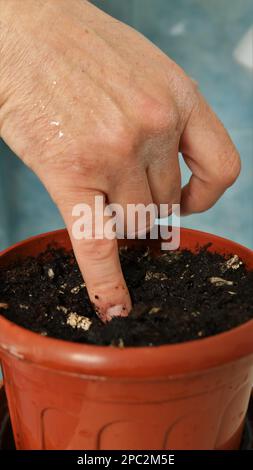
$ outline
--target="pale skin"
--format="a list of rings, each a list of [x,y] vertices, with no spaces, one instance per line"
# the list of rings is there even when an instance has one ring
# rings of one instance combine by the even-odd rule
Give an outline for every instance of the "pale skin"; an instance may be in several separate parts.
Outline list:
[[[0,0],[0,45],[1,63],[0,86],[0,135],[13,151],[38,175],[60,210],[72,239],[73,248],[91,299],[104,322],[116,315],[127,315],[131,308],[131,300],[121,271],[116,240],[75,240],[71,235],[73,205],[81,203],[93,204],[95,195],[104,195],[108,202],[119,203],[126,207],[127,203],[166,204],[180,203],[184,215],[208,210],[236,179],[240,171],[240,157],[226,130],[200,93],[197,86],[180,67],[138,32],[102,12],[86,0]],[[178,156],[180,150],[192,173],[190,181],[182,190]]]

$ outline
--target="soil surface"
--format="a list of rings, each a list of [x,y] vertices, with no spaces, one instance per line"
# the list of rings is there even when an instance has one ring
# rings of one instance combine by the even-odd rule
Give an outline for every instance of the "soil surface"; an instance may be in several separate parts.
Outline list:
[[[133,346],[152,346],[198,339],[228,330],[253,318],[253,271],[248,272],[236,254],[226,258],[202,248],[196,255],[188,251],[167,252],[157,257],[151,256],[148,250],[121,249],[120,254],[123,271],[129,288],[133,303],[133,309],[128,318],[116,318],[104,325],[96,315],[89,301],[85,285],[72,252],[50,248],[45,252],[36,258],[29,258],[0,272],[0,314],[12,321],[39,334],[76,342],[122,347]]]

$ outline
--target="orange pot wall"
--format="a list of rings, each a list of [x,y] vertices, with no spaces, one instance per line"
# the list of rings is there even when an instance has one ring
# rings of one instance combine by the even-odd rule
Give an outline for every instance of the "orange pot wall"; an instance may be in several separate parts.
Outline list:
[[[70,343],[40,336],[15,325],[0,316],[0,349],[5,385],[17,449],[205,449],[235,449],[239,446],[253,381],[253,320],[228,332],[213,337],[181,344],[149,348],[139,348],[117,349]],[[244,259],[249,267],[253,269],[253,252],[234,243],[205,233],[182,229],[181,236],[181,247],[196,250],[196,244],[203,245],[211,241],[213,245],[210,249],[225,253],[236,253]],[[0,263],[1,269],[18,257],[39,254],[50,242],[69,248],[71,243],[65,230],[52,233],[39,236],[19,244],[1,254]],[[149,243],[154,252],[158,251],[159,241],[131,241],[126,244]]]

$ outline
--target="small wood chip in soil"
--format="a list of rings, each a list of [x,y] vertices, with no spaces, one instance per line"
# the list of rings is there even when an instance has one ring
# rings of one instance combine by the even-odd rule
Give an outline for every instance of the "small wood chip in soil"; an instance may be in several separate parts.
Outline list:
[[[8,309],[9,307],[10,306],[6,303],[2,302],[0,302],[0,309]]]

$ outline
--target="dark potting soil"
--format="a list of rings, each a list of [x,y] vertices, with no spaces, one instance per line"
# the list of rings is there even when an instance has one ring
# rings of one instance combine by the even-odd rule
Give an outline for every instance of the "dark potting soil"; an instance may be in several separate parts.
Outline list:
[[[237,326],[253,318],[253,271],[248,272],[236,254],[226,258],[202,248],[196,255],[188,251],[167,252],[157,257],[152,257],[148,250],[120,249],[120,255],[123,272],[129,288],[133,303],[133,309],[128,318],[116,318],[107,324],[103,324],[96,315],[89,300],[83,280],[73,254],[62,250],[50,248],[45,252],[36,258],[29,258],[0,272],[0,314],[12,321],[39,334],[76,342],[123,347],[132,346],[152,346],[186,341],[201,338],[219,333]]]

